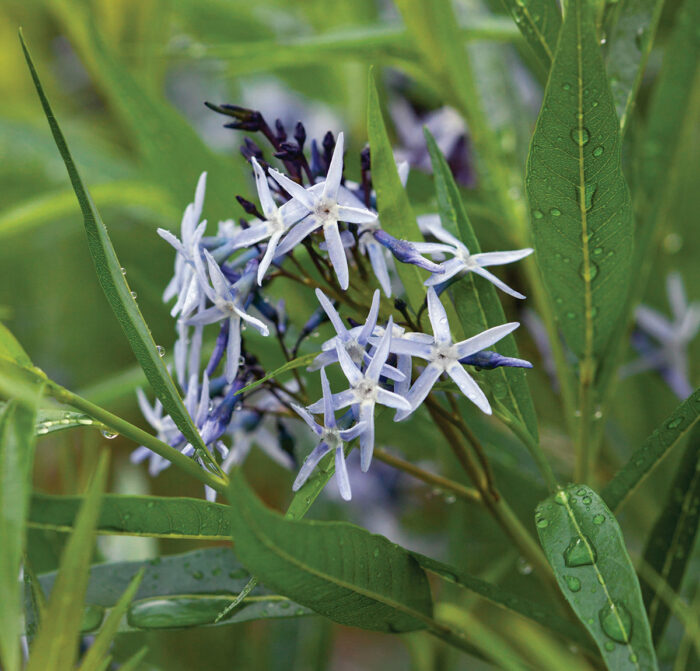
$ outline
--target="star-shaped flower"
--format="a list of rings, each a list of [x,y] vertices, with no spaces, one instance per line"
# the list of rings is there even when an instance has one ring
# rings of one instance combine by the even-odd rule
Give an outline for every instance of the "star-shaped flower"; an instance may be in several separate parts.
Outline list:
[[[342,429],[338,427],[335,417],[329,383],[324,369],[321,369],[321,378],[323,393],[322,401],[323,405],[324,425],[319,425],[308,410],[293,403],[292,407],[320,439],[319,443],[306,458],[293,484],[293,491],[298,491],[305,482],[320,460],[330,451],[335,450],[335,470],[336,480],[341,495],[344,500],[351,500],[351,490],[347,472],[343,447],[345,442],[351,441],[363,432],[366,428],[366,424],[360,422],[348,428]]]
[[[201,260],[196,264],[201,283],[209,300],[213,303],[212,307],[205,309],[189,319],[187,323],[204,325],[214,323],[224,319],[229,319],[229,329],[226,355],[225,374],[227,382],[232,383],[238,371],[241,348],[241,321],[243,320],[250,324],[265,336],[269,335],[269,329],[262,321],[245,312],[246,303],[252,288],[257,267],[257,261],[250,262],[239,280],[232,285],[225,276],[217,263],[205,249],[203,253],[208,265],[210,284]]]
[[[485,278],[506,293],[520,299],[525,299],[524,295],[512,289],[497,277],[485,269],[486,266],[501,265],[521,260],[535,251],[531,248],[501,252],[491,252],[471,254],[466,246],[442,227],[432,225],[428,231],[442,242],[438,243],[427,242],[414,244],[419,253],[445,253],[452,254],[453,258],[440,264],[443,273],[435,274],[425,281],[425,286],[434,286],[450,279],[461,272],[473,272]]]
[[[262,280],[277,252],[278,244],[281,238],[289,229],[295,223],[305,215],[305,211],[299,208],[295,202],[291,201],[278,208],[269,187],[267,177],[255,157],[251,157],[251,163],[253,167],[256,181],[257,190],[263,213],[266,219],[253,224],[248,228],[237,233],[234,239],[235,248],[247,247],[268,239],[267,246],[258,268],[257,277],[258,285],[262,284]]]
[[[655,348],[640,332],[633,337],[633,343],[643,356],[621,369],[621,375],[625,376],[653,369],[660,371],[667,383],[679,398],[684,399],[692,393],[693,388],[689,381],[689,368],[687,358],[687,348],[700,329],[700,301],[688,302],[680,273],[671,273],[666,280],[667,293],[672,315],[670,319],[653,309],[643,305],[638,306],[635,313],[637,324],[640,330],[658,342],[659,346]]]
[[[338,225],[339,221],[359,224],[374,221],[376,214],[366,209],[352,207],[339,203],[339,193],[343,170],[343,132],[338,137],[327,175],[326,180],[307,189],[272,168],[270,174],[292,197],[294,202],[302,206],[308,215],[291,229],[277,249],[278,256],[288,253],[307,236],[319,228],[323,229],[330,260],[336,272],[339,284],[343,290],[347,289],[349,282],[349,274],[347,260]]]
[[[429,316],[433,332],[432,338],[426,334],[409,334],[403,338],[392,340],[391,352],[422,358],[429,362],[410,389],[406,397],[412,408],[408,411],[401,411],[396,414],[395,422],[403,419],[420,405],[442,374],[446,372],[468,398],[487,414],[491,414],[492,410],[486,397],[478,385],[463,367],[459,360],[488,348],[519,327],[519,323],[515,322],[496,326],[466,340],[453,344],[446,312],[434,288],[429,286],[427,297]]]
[[[352,406],[354,413],[365,427],[360,435],[361,467],[365,473],[368,469],[371,462],[374,445],[374,405],[379,404],[410,413],[411,407],[408,401],[398,394],[383,388],[378,382],[390,351],[392,339],[393,319],[390,317],[385,331],[369,364],[364,372],[357,366],[340,343],[336,343],[336,350],[341,367],[350,385],[349,389],[332,395],[332,408],[337,409]],[[312,412],[320,412],[323,407],[320,400],[307,408]]]

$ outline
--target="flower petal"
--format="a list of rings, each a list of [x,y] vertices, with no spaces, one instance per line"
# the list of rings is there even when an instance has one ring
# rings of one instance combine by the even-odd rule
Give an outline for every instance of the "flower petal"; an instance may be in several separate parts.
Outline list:
[[[314,231],[322,224],[314,217],[308,217],[298,223],[290,230],[277,248],[277,257],[282,256],[288,253],[295,247],[305,238]]]
[[[344,135],[342,131],[338,135],[333,153],[328,170],[321,197],[331,199],[337,201],[338,192],[342,179],[343,169]]]
[[[341,336],[341,340],[346,341],[349,336],[348,331],[334,306],[321,289],[317,288],[315,291],[316,296],[321,306],[331,322],[337,334]]]
[[[341,289],[347,290],[349,283],[349,273],[347,259],[337,223],[324,226],[324,235],[327,245],[327,251],[332,265],[335,271]]]
[[[515,330],[519,326],[519,322],[512,322],[493,327],[468,339],[455,344],[454,348],[457,354],[455,358],[460,359],[488,348]]]
[[[335,476],[339,491],[342,498],[347,501],[351,500],[351,491],[345,459],[344,455],[343,446],[339,445],[336,449],[335,454]]]
[[[410,411],[401,410],[396,413],[393,421],[400,421],[416,410],[426,397],[435,383],[443,372],[442,368],[433,363],[429,363],[418,377],[405,398],[409,403],[411,407]]]
[[[459,363],[455,363],[448,367],[447,372],[463,393],[470,400],[486,414],[492,414],[491,407],[485,395],[479,386]]]
[[[446,312],[435,290],[429,286],[427,293],[427,300],[429,317],[436,343],[447,344],[452,342],[449,324]]]
[[[471,256],[474,261],[483,267],[494,265],[500,265],[518,261],[530,255],[534,251],[531,247],[518,250],[498,252],[477,253]]]
[[[295,182],[285,175],[272,168],[269,171],[269,175],[291,196],[310,211],[314,210],[314,197],[301,185]]]
[[[357,338],[358,342],[363,345],[366,345],[376,325],[379,308],[380,298],[380,291],[376,289],[373,295],[372,302],[367,318]]]
[[[298,491],[303,485],[321,459],[329,452],[330,448],[325,442],[321,442],[313,449],[304,462],[292,486],[292,491]]]
[[[504,292],[516,298],[524,299],[527,297],[511,288],[490,272],[481,267],[474,267],[469,269],[476,274],[482,276]]]
[[[383,367],[390,352],[393,326],[393,317],[390,316],[383,336],[379,343],[370,363],[366,370],[365,377],[375,382],[378,382]]]
[[[268,218],[272,217],[277,212],[277,206],[271,194],[266,175],[254,156],[250,158],[253,167],[258,195],[264,215]]]

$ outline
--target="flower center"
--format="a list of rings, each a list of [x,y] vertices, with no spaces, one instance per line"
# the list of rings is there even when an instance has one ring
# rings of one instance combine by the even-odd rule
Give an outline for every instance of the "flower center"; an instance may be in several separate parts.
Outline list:
[[[331,450],[335,450],[337,447],[342,446],[343,442],[339,434],[339,430],[336,428],[325,428],[320,439],[325,442]]]
[[[356,365],[361,366],[364,360],[364,356],[365,350],[363,346],[359,344],[357,340],[354,339],[345,344],[346,353],[347,352],[352,360]]]
[[[358,397],[359,403],[368,402],[374,402],[376,399],[376,385],[371,380],[363,379],[354,389]]]
[[[461,260],[464,264],[466,268],[470,269],[478,266],[470,254],[463,249],[457,248],[455,256]]]
[[[267,221],[270,234],[284,232],[285,228],[284,223],[280,214],[277,210]]]
[[[314,215],[324,226],[327,225],[336,223],[338,219],[338,209],[337,202],[334,200],[326,198],[319,199],[314,208]]]

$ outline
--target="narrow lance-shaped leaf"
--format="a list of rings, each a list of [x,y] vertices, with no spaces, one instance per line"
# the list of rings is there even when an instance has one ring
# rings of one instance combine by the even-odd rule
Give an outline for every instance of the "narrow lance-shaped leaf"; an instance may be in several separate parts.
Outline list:
[[[215,471],[217,467],[203,443],[161,358],[151,333],[131,293],[105,226],[75,165],[65,139],[51,108],[24,40],[20,32],[20,39],[29,69],[53,136],[65,165],[83,214],[89,249],[95,265],[99,282],[127,338],[132,349],[156,395],[185,437],[195,448],[199,457]]]
[[[649,626],[638,580],[625,546],[621,531],[615,517],[598,494],[585,485],[571,485],[551,496],[537,507],[536,524],[542,546],[553,569],[561,590],[577,616],[593,637],[608,668],[615,671],[653,671],[658,668]]]
[[[400,180],[394,159],[393,153],[382,115],[373,73],[370,69],[368,88],[368,100],[367,123],[370,146],[372,181],[377,194],[377,204],[380,222],[385,230],[396,238],[412,241],[422,240],[422,236],[406,192]],[[419,270],[414,264],[397,263],[397,270],[404,287],[410,308],[417,312],[425,297],[425,292]]]
[[[654,40],[658,23],[665,0],[622,0],[614,5],[611,18],[614,23],[607,37],[606,68],[622,134],[627,129],[636,96]]]
[[[466,337],[470,337],[489,328],[502,324],[507,321],[495,288],[491,283],[472,273],[467,273],[451,291],[455,307]],[[463,242],[472,254],[482,252],[465,209],[453,176],[447,163],[430,132],[425,127],[424,131],[434,173],[440,217],[443,226]],[[497,400],[505,405],[518,422],[537,440],[537,422],[533,404],[523,368],[496,368],[484,376]],[[513,336],[509,335],[498,343],[499,352],[505,356],[518,357],[518,350]]]
[[[83,413],[74,411],[56,408],[42,408],[37,413],[35,428],[36,435],[44,435],[58,431],[76,428],[81,428],[89,427],[104,431],[108,430],[105,425]]]
[[[108,494],[103,497],[96,528],[98,534],[113,534],[167,538],[188,538],[211,541],[223,541],[231,538],[228,507],[199,499],[176,497],[136,496]],[[29,526],[68,532],[73,529],[79,508],[84,501],[83,497],[61,496],[33,493],[28,519]]]
[[[676,476],[669,491],[666,504],[651,530],[644,554],[644,559],[648,566],[655,571],[672,592],[679,592],[693,549],[700,521],[700,430],[697,425],[690,435],[686,451],[678,466]],[[647,610],[654,641],[658,642],[662,638],[671,613],[663,598],[653,586],[642,580],[642,591]]]
[[[32,365],[31,360],[23,348],[6,326],[0,322],[0,356],[11,360],[24,367],[28,367]]]
[[[668,452],[695,424],[700,416],[700,387],[691,396],[678,406],[646,440],[601,492],[601,496],[612,510],[617,510],[630,494],[654,468],[658,465]]]
[[[231,505],[231,522],[236,551],[244,565],[251,567],[262,582],[282,594],[339,623],[378,631],[401,632],[425,628],[432,615],[432,601],[426,576],[415,560],[403,549],[354,525],[343,523],[292,521],[265,508],[252,491],[240,472],[235,471],[228,494]]]
[[[544,72],[548,73],[552,62],[561,23],[561,12],[556,0],[530,0],[526,3],[521,0],[503,0],[503,4],[512,16],[529,45],[537,57]]]
[[[92,556],[94,539],[94,530],[99,510],[100,500],[106,482],[108,466],[108,452],[103,452],[76,521],[75,531],[71,536],[62,555],[57,577],[33,647],[27,671],[63,671],[73,668],[77,656],[85,592],[88,582],[90,561]]]
[[[26,540],[25,525],[29,504],[34,456],[34,424],[37,404],[41,387],[36,387],[34,403],[23,403],[16,400],[10,401],[0,412],[0,591],[0,660],[5,671],[18,671],[21,667],[20,643],[22,612],[22,600],[19,580],[20,568]]]
[[[537,260],[552,300],[554,311],[568,345],[589,369],[606,346],[627,293],[632,249],[633,220],[629,192],[620,165],[620,131],[612,97],[608,86],[592,13],[592,4],[581,0],[572,0],[568,5],[537,125],[532,140],[527,168],[527,183]]]

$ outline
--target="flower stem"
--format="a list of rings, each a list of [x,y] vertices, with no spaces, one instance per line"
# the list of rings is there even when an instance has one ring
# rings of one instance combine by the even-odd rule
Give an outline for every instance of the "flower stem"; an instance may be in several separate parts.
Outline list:
[[[228,483],[227,479],[223,479],[204,469],[192,459],[182,454],[181,452],[136,426],[64,388],[49,379],[46,383],[46,392],[60,402],[81,410],[95,419],[101,422],[111,430],[133,441],[146,447],[166,459],[186,473],[220,493],[225,493]]]

